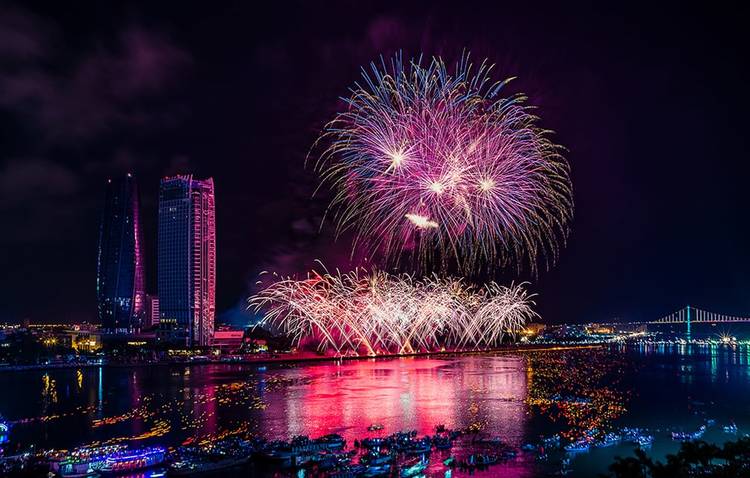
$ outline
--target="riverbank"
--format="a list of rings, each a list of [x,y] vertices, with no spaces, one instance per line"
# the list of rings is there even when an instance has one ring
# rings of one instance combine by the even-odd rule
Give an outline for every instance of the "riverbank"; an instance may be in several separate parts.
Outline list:
[[[605,344],[583,344],[561,345],[554,344],[536,345],[511,345],[503,347],[479,350],[453,350],[392,354],[352,356],[322,356],[315,354],[300,354],[271,357],[266,356],[247,358],[234,356],[230,359],[225,358],[198,360],[182,360],[139,362],[110,362],[94,363],[78,362],[59,364],[37,364],[6,366],[0,367],[0,372],[12,372],[109,367],[184,366],[196,366],[214,364],[258,365],[285,364],[299,364],[321,362],[336,362],[421,357],[449,357],[473,355],[525,353],[531,352],[599,348],[606,346]]]

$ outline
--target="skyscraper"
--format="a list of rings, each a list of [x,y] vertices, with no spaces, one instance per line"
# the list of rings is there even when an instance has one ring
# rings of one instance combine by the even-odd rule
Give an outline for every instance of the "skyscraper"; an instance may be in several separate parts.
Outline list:
[[[180,175],[161,179],[159,199],[158,240],[158,289],[160,322],[175,322],[178,337],[190,346],[208,346],[213,333],[215,312],[216,246],[215,223],[214,184],[212,178],[204,180],[194,180],[192,175]]]
[[[97,281],[98,316],[103,329],[112,332],[131,331],[140,327],[145,305],[144,272],[141,232],[139,218],[139,200],[136,179],[129,173],[126,177],[107,181],[104,207],[101,219],[98,246]]]

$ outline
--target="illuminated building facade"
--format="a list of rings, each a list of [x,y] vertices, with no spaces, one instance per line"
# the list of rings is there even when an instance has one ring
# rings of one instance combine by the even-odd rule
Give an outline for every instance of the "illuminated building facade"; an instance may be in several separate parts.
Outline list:
[[[105,201],[100,224],[97,264],[97,288],[98,314],[102,329],[108,332],[129,332],[140,328],[145,310],[144,269],[137,183],[133,175],[129,174],[122,178],[108,180],[105,195]]]
[[[153,327],[159,323],[159,301],[158,296],[152,295],[146,295],[146,312],[144,321],[144,325],[149,327]]]
[[[197,180],[190,175],[162,178],[159,197],[158,244],[158,289],[160,321],[176,323],[175,337],[190,346],[208,346],[213,335],[215,311],[216,248],[214,188],[213,179]]]

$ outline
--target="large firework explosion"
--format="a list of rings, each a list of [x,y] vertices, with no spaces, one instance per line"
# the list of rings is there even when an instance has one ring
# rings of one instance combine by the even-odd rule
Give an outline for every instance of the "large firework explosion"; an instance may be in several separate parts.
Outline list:
[[[363,69],[362,83],[356,83],[347,102],[348,108],[327,125],[318,144],[326,145],[315,167],[324,182],[332,185],[335,192],[330,208],[340,232],[351,227],[355,233],[354,247],[363,246],[366,253],[388,265],[412,264],[417,270],[446,270],[452,266],[466,274],[475,274],[514,264],[519,271],[525,265],[535,272],[540,258],[547,267],[556,259],[560,242],[564,241],[572,214],[572,192],[567,161],[561,155],[561,148],[548,139],[549,131],[540,128],[523,95],[501,96],[508,80],[493,83],[488,75],[493,67],[484,62],[475,68],[466,54],[450,73],[441,57],[423,63],[421,57],[405,64],[399,54],[388,62],[372,63],[369,72]]]
[[[377,271],[371,273],[361,269],[348,273],[311,272],[306,279],[278,278],[249,299],[250,308],[265,311],[260,325],[278,330],[293,338],[297,345],[304,341],[316,341],[320,350],[331,350],[337,355],[355,352],[371,355],[382,353],[410,353],[447,347],[459,349],[491,347],[500,343],[505,335],[515,335],[527,321],[538,316],[533,310],[533,297],[520,285],[502,286],[492,282],[480,288],[465,284],[461,279],[430,277],[419,279],[407,274],[392,275]]]

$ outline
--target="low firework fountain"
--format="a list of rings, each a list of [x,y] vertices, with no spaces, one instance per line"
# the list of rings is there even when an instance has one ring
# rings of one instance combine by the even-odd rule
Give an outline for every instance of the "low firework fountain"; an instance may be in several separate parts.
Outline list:
[[[250,299],[251,307],[265,312],[260,325],[276,329],[292,337],[296,344],[311,340],[317,341],[320,350],[331,350],[337,355],[360,353],[371,355],[382,353],[409,353],[434,350],[444,347],[459,349],[492,347],[499,344],[506,335],[514,336],[526,322],[537,316],[533,309],[533,297],[520,285],[502,286],[492,282],[480,288],[468,285],[460,279],[432,276],[419,280],[408,274],[392,275],[379,271],[356,270],[347,274],[311,272],[306,279],[283,278],[276,280]]]

